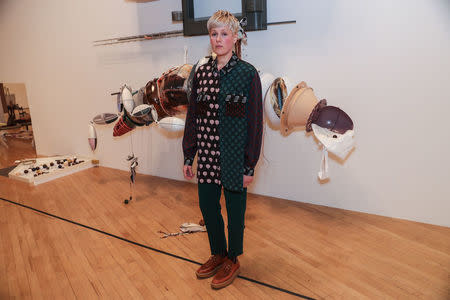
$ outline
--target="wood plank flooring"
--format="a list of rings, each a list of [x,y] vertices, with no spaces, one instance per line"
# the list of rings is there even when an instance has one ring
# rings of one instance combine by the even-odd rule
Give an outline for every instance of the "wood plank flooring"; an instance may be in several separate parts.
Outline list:
[[[450,228],[443,227],[249,194],[247,208],[244,253],[240,258],[242,276],[259,281],[315,299],[450,299]],[[217,291],[210,288],[210,279],[197,280],[194,273],[198,265],[150,250],[74,224],[5,201],[0,199],[0,295],[0,299],[24,298],[47,299],[300,299],[293,295],[239,278],[230,286]],[[122,200],[129,196],[128,173],[104,167],[93,168],[34,187],[0,176],[0,197],[19,203],[164,251],[198,262],[204,262],[209,256],[209,248],[206,232],[162,239],[158,230],[175,233],[182,222],[198,222],[201,218],[195,184],[138,174],[136,183],[137,199],[125,206]],[[225,205],[222,198],[223,212]]]
[[[6,147],[0,141],[0,169],[12,166],[14,165],[14,161],[19,159],[32,158],[36,157],[36,153],[35,149],[31,145],[31,140],[21,139],[10,137],[6,137],[8,148]],[[7,131],[12,133],[17,132],[24,129],[13,129]],[[32,130],[31,125],[29,130]],[[5,133],[6,131],[2,131],[0,132]]]

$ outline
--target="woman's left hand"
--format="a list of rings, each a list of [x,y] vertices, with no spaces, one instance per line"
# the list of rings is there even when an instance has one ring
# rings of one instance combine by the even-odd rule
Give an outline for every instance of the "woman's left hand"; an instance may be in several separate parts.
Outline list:
[[[253,180],[253,176],[251,176],[243,175],[243,187],[246,188]]]

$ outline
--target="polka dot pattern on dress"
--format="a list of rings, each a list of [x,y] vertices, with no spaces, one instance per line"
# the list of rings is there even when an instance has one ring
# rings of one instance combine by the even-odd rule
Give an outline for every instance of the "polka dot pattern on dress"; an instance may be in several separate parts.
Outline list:
[[[221,184],[220,163],[220,150],[219,124],[220,124],[218,111],[219,107],[217,100],[220,89],[219,86],[218,73],[214,74],[212,65],[209,63],[201,66],[197,72],[198,86],[198,95],[196,101],[197,109],[196,114],[198,157],[199,162],[197,169],[197,175],[199,183],[210,183]],[[217,143],[210,143],[215,140]]]

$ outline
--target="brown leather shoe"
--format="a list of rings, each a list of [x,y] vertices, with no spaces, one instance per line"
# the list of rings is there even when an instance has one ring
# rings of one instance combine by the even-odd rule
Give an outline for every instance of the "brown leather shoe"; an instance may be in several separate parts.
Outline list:
[[[240,271],[240,266],[239,262],[236,257],[236,263],[232,263],[234,262],[228,258],[226,258],[226,259],[222,266],[215,276],[214,277],[211,283],[212,288],[217,289],[219,289],[227,286],[233,282],[233,281],[238,275]]]
[[[212,276],[217,273],[218,269],[219,270],[223,263],[227,258],[227,256],[221,255],[212,255],[208,260],[208,261],[201,266],[196,272],[197,277],[200,278],[207,278]]]

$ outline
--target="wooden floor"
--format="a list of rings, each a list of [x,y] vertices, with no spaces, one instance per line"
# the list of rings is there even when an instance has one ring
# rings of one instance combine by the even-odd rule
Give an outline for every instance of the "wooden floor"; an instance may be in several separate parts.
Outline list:
[[[53,299],[300,299],[293,295],[240,278],[227,288],[218,291],[210,289],[210,279],[197,280],[194,272],[198,265],[147,249],[60,219],[46,215],[4,200],[14,201],[118,236],[198,262],[204,262],[210,255],[206,232],[163,239],[158,231],[176,232],[182,222],[198,222],[201,217],[194,184],[141,175],[137,175],[137,200],[125,206],[122,200],[129,195],[128,173],[108,168],[93,168],[34,187],[0,176],[0,299],[18,298]],[[442,227],[249,194],[247,208],[244,253],[241,257],[241,275],[262,282],[302,295],[317,299],[450,299],[450,228]]]
[[[15,165],[13,161],[28,158],[32,158],[36,157],[36,153],[35,149],[31,146],[31,140],[20,139],[16,138],[8,137],[6,138],[7,148],[0,140],[0,169]],[[7,132],[10,133],[18,132],[23,129],[18,129],[8,130]],[[7,133],[4,131],[0,131],[0,133]],[[28,129],[32,130],[31,125]]]

